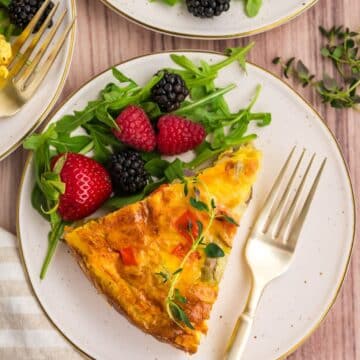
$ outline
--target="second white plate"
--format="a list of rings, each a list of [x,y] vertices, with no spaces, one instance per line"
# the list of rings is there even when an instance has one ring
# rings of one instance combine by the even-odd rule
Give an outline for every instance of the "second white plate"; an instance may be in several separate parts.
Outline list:
[[[0,160],[4,159],[8,155],[21,145],[23,139],[40,125],[53,108],[60,95],[66,80],[70,67],[75,41],[75,27],[74,27],[58,57],[44,81],[34,96],[16,115],[6,118],[0,118]],[[65,9],[67,12],[64,23],[61,26],[56,37],[53,41],[54,45],[61,34],[76,15],[76,11],[75,0],[68,0],[64,1],[60,1],[59,8],[55,17],[56,19]]]
[[[231,6],[229,11],[211,19],[200,19],[195,17],[188,12],[186,8],[185,2],[176,5],[172,7],[165,4],[160,0],[156,1],[146,0],[100,0],[106,5],[119,14],[123,15],[130,20],[153,30],[176,36],[193,38],[214,39],[234,38],[256,34],[273,28],[289,21],[314,5],[318,0],[295,0],[289,1],[267,0],[263,0],[263,5],[259,13],[256,17],[252,18],[247,17],[244,11],[244,1],[240,1],[232,0]]]

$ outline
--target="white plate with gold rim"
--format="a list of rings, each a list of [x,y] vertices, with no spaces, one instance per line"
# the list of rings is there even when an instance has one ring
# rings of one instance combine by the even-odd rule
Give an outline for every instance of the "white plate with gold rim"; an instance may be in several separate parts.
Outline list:
[[[250,18],[245,14],[244,7],[244,1],[238,0],[232,0],[229,11],[211,19],[200,19],[195,17],[188,12],[185,3],[185,1],[174,6],[167,5],[161,0],[154,1],[150,0],[100,0],[106,5],[117,13],[124,16],[130,20],[152,30],[176,36],[192,38],[215,39],[233,38],[251,35],[266,31],[289,21],[308,9],[315,4],[318,0],[295,0],[289,1],[267,0],[263,0],[263,4],[259,13],[256,17]]]
[[[0,161],[7,156],[19,146],[20,146],[23,139],[37,128],[50,112],[55,104],[60,95],[69,71],[75,42],[75,27],[74,27],[63,48],[44,81],[34,96],[16,115],[6,118],[0,118],[0,131],[1,135],[0,142]],[[54,45],[60,35],[76,15],[76,11],[75,0],[60,1],[59,9],[57,11],[57,17],[67,8],[67,13],[65,19],[53,41]]]
[[[259,137],[255,143],[264,153],[263,165],[253,192],[253,198],[240,227],[220,288],[219,298],[214,306],[209,325],[208,335],[203,338],[198,353],[190,359],[214,360],[221,358],[235,321],[242,309],[249,290],[249,278],[240,255],[248,228],[289,151],[296,144],[317,152],[320,158],[326,156],[328,160],[320,185],[301,235],[293,264],[285,275],[277,279],[266,289],[258,310],[251,338],[244,359],[251,360],[267,359],[272,360],[294,351],[320,323],[332,305],[341,286],[349,260],[353,243],[355,218],[354,201],[351,184],[344,160],[334,138],[317,113],[296,93],[282,81],[260,67],[248,63],[247,74],[243,73],[235,63],[220,72],[217,85],[236,83],[238,88],[225,96],[234,110],[247,104],[257,84],[262,84],[263,90],[256,106],[256,111],[270,111],[274,117],[271,126],[257,130]],[[45,281],[39,281],[39,273],[46,250],[49,225],[31,206],[30,195],[34,182],[31,156],[24,171],[19,197],[18,212],[18,234],[25,268],[37,299],[58,330],[77,348],[90,357],[98,360],[125,359],[142,360],[146,359],[171,360],[188,359],[187,355],[141,332],[113,309],[88,281],[64,244],[60,244]],[[119,65],[119,69],[140,83],[144,83],[161,68],[173,66],[168,52],[133,59]],[[51,122],[58,120],[61,116],[83,108],[88,101],[96,98],[100,90],[113,80],[110,69],[88,82],[64,104],[53,117]],[[184,54],[195,60],[218,61],[224,57],[219,54],[192,51]]]

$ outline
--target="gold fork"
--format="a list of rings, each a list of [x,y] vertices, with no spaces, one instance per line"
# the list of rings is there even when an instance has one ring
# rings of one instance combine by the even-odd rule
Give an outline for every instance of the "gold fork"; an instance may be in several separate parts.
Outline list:
[[[7,117],[13,115],[19,111],[22,107],[34,94],[51,68],[64,44],[67,37],[74,24],[75,19],[69,24],[49,53],[47,59],[39,66],[40,62],[44,56],[50,44],[54,38],[60,26],[64,20],[67,10],[62,13],[57,21],[47,35],[33,58],[29,61],[30,57],[42,38],[51,20],[55,14],[59,6],[59,2],[54,6],[37,33],[33,35],[32,39],[29,39],[36,25],[47,8],[51,0],[46,0],[42,5],[34,17],[12,45],[12,55],[9,66],[9,74],[7,78],[0,81],[0,117]],[[29,46],[23,46],[28,42]]]
[[[271,281],[287,271],[293,258],[299,235],[312,201],[327,159],[323,160],[312,182],[308,185],[310,170],[314,167],[315,153],[308,162],[304,161],[306,149],[302,151],[295,162],[294,168],[290,174],[288,170],[293,162],[295,148],[293,148],[278,176],[264,204],[262,210],[253,224],[245,249],[245,259],[250,269],[252,286],[244,311],[238,319],[227,347],[225,359],[230,360],[240,360],[245,349],[251,330],[258,304],[265,288]],[[290,179],[284,184],[286,176]],[[305,168],[301,177],[301,168]],[[301,182],[295,187],[296,181]]]

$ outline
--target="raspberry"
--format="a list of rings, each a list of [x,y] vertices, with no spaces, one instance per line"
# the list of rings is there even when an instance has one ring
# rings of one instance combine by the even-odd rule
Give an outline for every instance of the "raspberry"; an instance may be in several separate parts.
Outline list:
[[[195,123],[187,119],[174,115],[164,115],[159,119],[158,124],[157,146],[160,153],[164,155],[176,155],[193,149],[197,146],[202,143],[206,136],[205,128],[201,124]]]
[[[136,106],[130,105],[123,110],[117,118],[116,122],[121,130],[114,130],[114,135],[121,141],[125,144],[137,150],[142,151],[149,152],[155,149],[156,143],[156,139],[154,130],[151,124],[149,119],[143,109]]]

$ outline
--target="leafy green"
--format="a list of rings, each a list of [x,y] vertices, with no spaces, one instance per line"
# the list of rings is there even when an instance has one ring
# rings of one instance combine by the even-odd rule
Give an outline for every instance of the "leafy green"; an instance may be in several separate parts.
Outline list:
[[[245,0],[245,3],[246,13],[249,17],[253,17],[257,16],[262,5],[262,0]]]
[[[149,174],[149,183],[140,193],[129,195],[115,194],[103,205],[109,209],[116,209],[141,200],[162,185],[177,180],[184,183],[184,192],[186,197],[189,191],[185,175],[192,169],[196,169],[222,152],[250,141],[256,138],[256,134],[247,134],[249,124],[254,121],[257,126],[267,126],[271,121],[270,113],[252,112],[261,90],[260,86],[256,87],[255,96],[247,107],[233,112],[228,106],[225,95],[236,87],[233,83],[219,88],[215,83],[220,70],[236,62],[245,70],[246,64],[246,56],[254,44],[252,43],[244,47],[226,49],[227,58],[216,63],[208,63],[202,60],[196,63],[184,55],[172,54],[171,58],[177,66],[176,68],[162,69],[149,79],[143,87],[115,68],[111,70],[115,81],[105,86],[98,98],[88,103],[84,108],[62,117],[56,123],[52,124],[41,134],[33,134],[24,141],[24,148],[34,151],[35,183],[31,199],[33,207],[50,223],[49,246],[40,277],[44,277],[66,223],[62,221],[57,211],[61,195],[65,193],[67,187],[61,180],[60,173],[68,152],[78,153],[89,156],[106,165],[110,156],[126,147],[114,136],[114,131],[121,131],[114,120],[127,105],[140,105],[154,122],[163,114],[158,105],[151,100],[151,89],[164,76],[164,70],[180,74],[183,78],[190,92],[189,96],[175,113],[202,124],[209,134],[208,141],[204,141],[195,151],[196,155],[192,161],[184,162],[179,159],[165,160],[156,151],[142,154],[146,169]],[[196,196],[189,199],[191,205],[199,211],[205,211],[214,215],[215,203],[207,204],[201,201]],[[173,314],[176,319],[185,323],[186,319],[177,306],[181,299],[174,292],[171,305]],[[57,159],[55,165],[51,166],[51,158],[61,154],[65,154]],[[198,244],[202,244],[203,239],[201,235],[197,240]],[[203,231],[201,222],[198,226],[199,234]],[[181,274],[176,273],[171,276],[175,278]],[[76,133],[81,128],[82,134]]]
[[[164,175],[165,170],[169,167],[169,162],[160,158],[155,158],[150,160],[145,164],[145,169],[150,175],[158,178],[162,178]]]
[[[183,163],[181,160],[177,159],[176,158],[164,171],[164,175],[168,182],[171,182],[176,179],[183,179],[184,175],[183,168]]]

